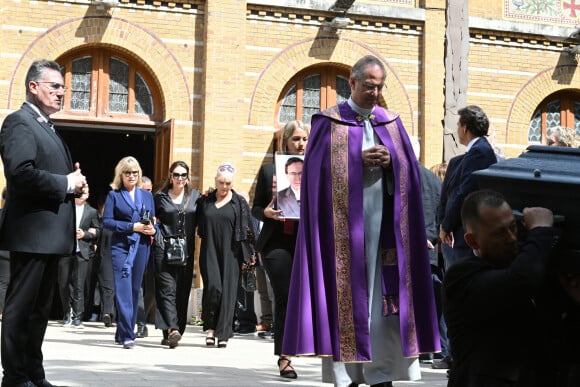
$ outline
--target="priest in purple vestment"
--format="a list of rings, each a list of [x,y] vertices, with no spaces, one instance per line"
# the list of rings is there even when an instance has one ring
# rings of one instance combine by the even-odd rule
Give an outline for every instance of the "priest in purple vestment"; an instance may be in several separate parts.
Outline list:
[[[421,378],[417,358],[420,353],[440,351],[438,329],[423,217],[420,178],[416,159],[407,134],[398,115],[379,106],[378,102],[386,77],[383,63],[375,56],[365,56],[353,66],[350,77],[351,97],[346,102],[314,115],[302,176],[300,221],[293,265],[282,353],[289,355],[314,355],[330,358],[334,384],[346,387],[365,383],[374,386],[390,386],[393,380],[415,380]]]

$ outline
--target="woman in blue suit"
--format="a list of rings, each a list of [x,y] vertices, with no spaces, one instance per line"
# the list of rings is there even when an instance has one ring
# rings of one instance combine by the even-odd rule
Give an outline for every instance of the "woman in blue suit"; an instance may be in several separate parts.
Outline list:
[[[151,193],[140,188],[142,171],[138,162],[134,157],[129,156],[120,160],[115,169],[115,176],[111,185],[112,189],[106,199],[103,217],[103,224],[105,228],[112,231],[111,246],[111,252],[115,286],[115,296],[118,312],[115,340],[125,348],[130,349],[135,346],[135,338],[134,327],[136,323],[139,293],[145,268],[150,255],[151,239],[156,232],[154,219],[155,213],[154,201]]]

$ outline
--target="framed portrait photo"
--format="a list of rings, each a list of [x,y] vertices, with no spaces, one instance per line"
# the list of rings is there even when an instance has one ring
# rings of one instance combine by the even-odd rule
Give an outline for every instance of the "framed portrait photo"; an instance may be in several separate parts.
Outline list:
[[[275,157],[277,194],[276,199],[276,208],[282,211],[282,216],[288,219],[299,219],[300,215],[300,191],[304,159],[304,155],[296,155],[276,154]]]

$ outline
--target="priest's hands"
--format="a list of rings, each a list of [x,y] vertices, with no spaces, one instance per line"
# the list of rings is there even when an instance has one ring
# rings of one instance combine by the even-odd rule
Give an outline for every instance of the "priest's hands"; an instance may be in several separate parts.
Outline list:
[[[379,166],[387,168],[391,166],[391,157],[389,149],[386,146],[378,144],[371,147],[362,151],[363,167],[377,167]]]

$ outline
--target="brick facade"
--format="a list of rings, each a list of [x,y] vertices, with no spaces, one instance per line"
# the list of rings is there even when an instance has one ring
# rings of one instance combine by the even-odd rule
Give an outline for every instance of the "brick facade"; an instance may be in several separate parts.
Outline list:
[[[248,2],[235,0],[179,1],[175,2],[124,0],[107,12],[85,0],[24,1],[2,4],[2,44],[0,74],[0,121],[24,101],[24,75],[30,63],[37,58],[56,59],[73,51],[88,47],[104,47],[121,52],[140,62],[150,73],[161,96],[165,119],[175,118],[172,158],[188,160],[200,188],[212,185],[216,166],[223,161],[232,161],[239,170],[236,186],[240,191],[252,192],[256,172],[262,163],[271,160],[273,132],[278,128],[275,113],[282,89],[296,73],[309,67],[329,63],[347,69],[361,56],[372,53],[383,59],[388,71],[385,98],[390,109],[399,112],[410,135],[419,137],[423,146],[421,159],[426,166],[442,161],[444,98],[445,0],[402,2],[385,0],[381,3],[357,0],[349,12],[351,23],[347,29],[331,30],[325,25],[339,13],[328,11],[334,1],[296,1]],[[469,3],[470,24],[468,103],[481,105],[491,118],[497,144],[507,156],[516,156],[528,145],[527,134],[530,119],[538,104],[548,95],[559,90],[579,88],[575,62],[561,51],[571,45],[568,35],[573,31],[573,20],[562,15],[558,22],[545,23],[546,16],[532,17],[515,8],[510,1],[473,0]]]

